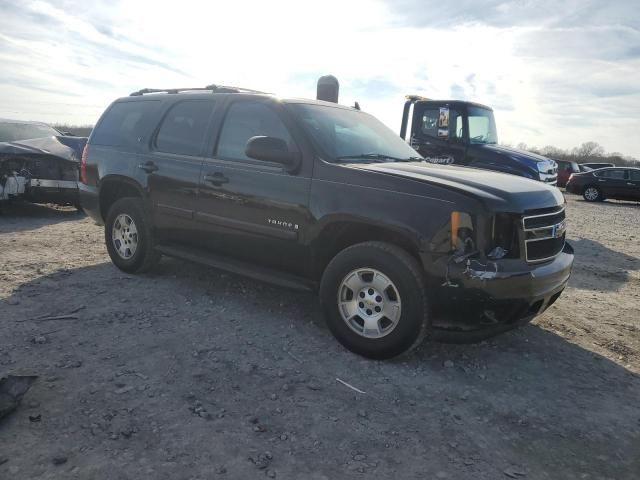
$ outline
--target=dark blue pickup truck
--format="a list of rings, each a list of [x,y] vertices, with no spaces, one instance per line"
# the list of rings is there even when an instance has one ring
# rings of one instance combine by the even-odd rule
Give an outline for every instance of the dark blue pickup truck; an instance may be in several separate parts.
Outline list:
[[[416,96],[408,96],[404,108],[400,135],[429,162],[440,164],[454,164],[463,166],[487,169],[522,176],[553,185],[557,184],[557,164],[552,160],[536,154],[512,148],[498,145],[495,119],[491,108],[480,104],[462,101],[432,100]]]

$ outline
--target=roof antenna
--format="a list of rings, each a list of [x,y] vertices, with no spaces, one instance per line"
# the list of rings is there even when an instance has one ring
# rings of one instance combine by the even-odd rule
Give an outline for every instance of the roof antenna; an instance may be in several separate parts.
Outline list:
[[[360,111],[361,109],[361,108],[358,102],[356,101],[355,100],[354,107],[352,107],[356,110]]]

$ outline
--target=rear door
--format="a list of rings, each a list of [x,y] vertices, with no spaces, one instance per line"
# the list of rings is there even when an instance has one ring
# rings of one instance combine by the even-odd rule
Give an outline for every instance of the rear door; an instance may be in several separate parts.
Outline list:
[[[640,200],[640,170],[633,169],[631,170],[627,170],[628,174],[627,189],[627,195],[628,199],[633,200]]]
[[[286,141],[290,149],[300,151],[291,131],[290,121],[282,105],[270,99],[239,97],[230,94],[216,146],[212,148],[214,154],[204,160],[200,180],[198,209],[195,216],[199,229],[203,234],[199,237],[205,246],[235,257],[299,274],[304,273],[307,250],[303,246],[303,237],[310,218],[308,204],[311,176],[311,160],[306,158],[297,172],[288,172],[282,165],[253,159],[246,156],[245,147],[250,137],[262,135],[280,138]]]
[[[614,198],[624,198],[628,187],[627,182],[626,170],[622,169],[617,169],[606,169],[596,173],[598,180],[598,185],[602,191],[605,197]]]
[[[204,98],[171,102],[164,114],[152,137],[148,151],[142,156],[138,167],[148,174],[148,187],[154,214],[155,226],[169,234],[172,240],[187,241],[192,235],[194,214],[196,207],[199,178],[202,165],[205,145],[215,104],[213,99]]]

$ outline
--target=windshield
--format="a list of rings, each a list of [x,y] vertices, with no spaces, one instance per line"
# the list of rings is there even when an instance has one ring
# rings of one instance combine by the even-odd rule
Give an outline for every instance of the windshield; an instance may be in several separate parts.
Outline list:
[[[313,139],[320,149],[324,158],[329,161],[387,161],[417,159],[422,159],[417,153],[396,134],[374,117],[360,111],[313,104],[289,104],[288,106],[300,120],[305,130]]]
[[[43,124],[20,123],[0,122],[0,142],[10,142],[30,139],[41,138],[60,135],[60,133],[47,125]]]
[[[495,144],[498,142],[497,135],[497,131],[494,116],[491,110],[483,108],[470,106],[468,109],[469,139],[471,144]]]

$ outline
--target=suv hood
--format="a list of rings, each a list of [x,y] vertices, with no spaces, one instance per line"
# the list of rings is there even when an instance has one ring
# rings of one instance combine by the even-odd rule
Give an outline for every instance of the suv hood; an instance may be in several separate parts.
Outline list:
[[[389,163],[361,164],[351,164],[347,167],[401,177],[431,184],[445,188],[458,191],[477,198],[487,204],[493,210],[508,212],[519,213],[529,210],[553,207],[564,204],[564,198],[561,192],[555,187],[522,177],[488,170],[448,165],[439,165],[422,162],[410,162],[406,163],[393,162]]]

